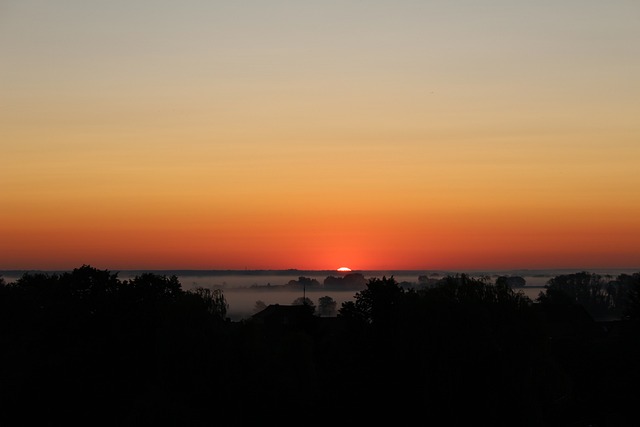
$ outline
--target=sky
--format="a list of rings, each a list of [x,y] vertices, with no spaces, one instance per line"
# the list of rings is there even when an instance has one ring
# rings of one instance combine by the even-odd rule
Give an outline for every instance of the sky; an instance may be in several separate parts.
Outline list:
[[[85,264],[107,269],[363,269],[640,268],[640,3],[636,0],[468,0],[268,1],[154,0],[0,0],[0,269],[71,269]]]

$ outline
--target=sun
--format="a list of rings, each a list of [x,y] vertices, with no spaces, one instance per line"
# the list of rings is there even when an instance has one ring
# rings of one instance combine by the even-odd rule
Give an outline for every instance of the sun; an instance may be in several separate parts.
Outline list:
[[[336,270],[339,272],[351,272],[352,270],[350,268],[346,267],[341,267]]]

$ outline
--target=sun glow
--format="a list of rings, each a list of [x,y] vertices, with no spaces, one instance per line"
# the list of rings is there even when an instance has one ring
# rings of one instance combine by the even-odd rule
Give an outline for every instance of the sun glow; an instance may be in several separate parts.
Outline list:
[[[352,270],[350,268],[346,267],[341,267],[336,270],[339,272],[351,272]]]

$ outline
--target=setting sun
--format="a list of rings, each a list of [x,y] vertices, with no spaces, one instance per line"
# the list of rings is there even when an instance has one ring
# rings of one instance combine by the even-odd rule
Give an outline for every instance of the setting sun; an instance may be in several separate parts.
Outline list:
[[[342,272],[351,272],[352,270],[350,268],[346,267],[341,267],[337,269],[337,271]]]

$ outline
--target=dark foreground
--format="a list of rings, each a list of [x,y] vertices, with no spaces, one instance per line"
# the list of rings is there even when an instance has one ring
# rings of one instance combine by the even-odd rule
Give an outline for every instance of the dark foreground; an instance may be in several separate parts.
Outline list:
[[[302,426],[378,424],[452,426],[635,426],[638,419],[636,404],[640,401],[640,329],[638,322],[640,274],[620,277],[606,285],[619,287],[604,293],[593,275],[570,277],[552,282],[541,299],[535,303],[504,284],[461,276],[449,277],[422,289],[405,289],[392,278],[372,279],[353,301],[342,305],[336,317],[319,317],[310,305],[270,306],[246,321],[228,321],[223,293],[201,289],[185,292],[176,278],[144,273],[129,281],[120,281],[115,274],[85,266],[60,275],[27,274],[17,281],[0,287],[0,426],[84,424],[118,426],[163,425],[190,426],[253,426],[261,423]],[[593,310],[604,308],[619,314],[617,321],[595,321]],[[602,300],[613,293],[618,299]]]

